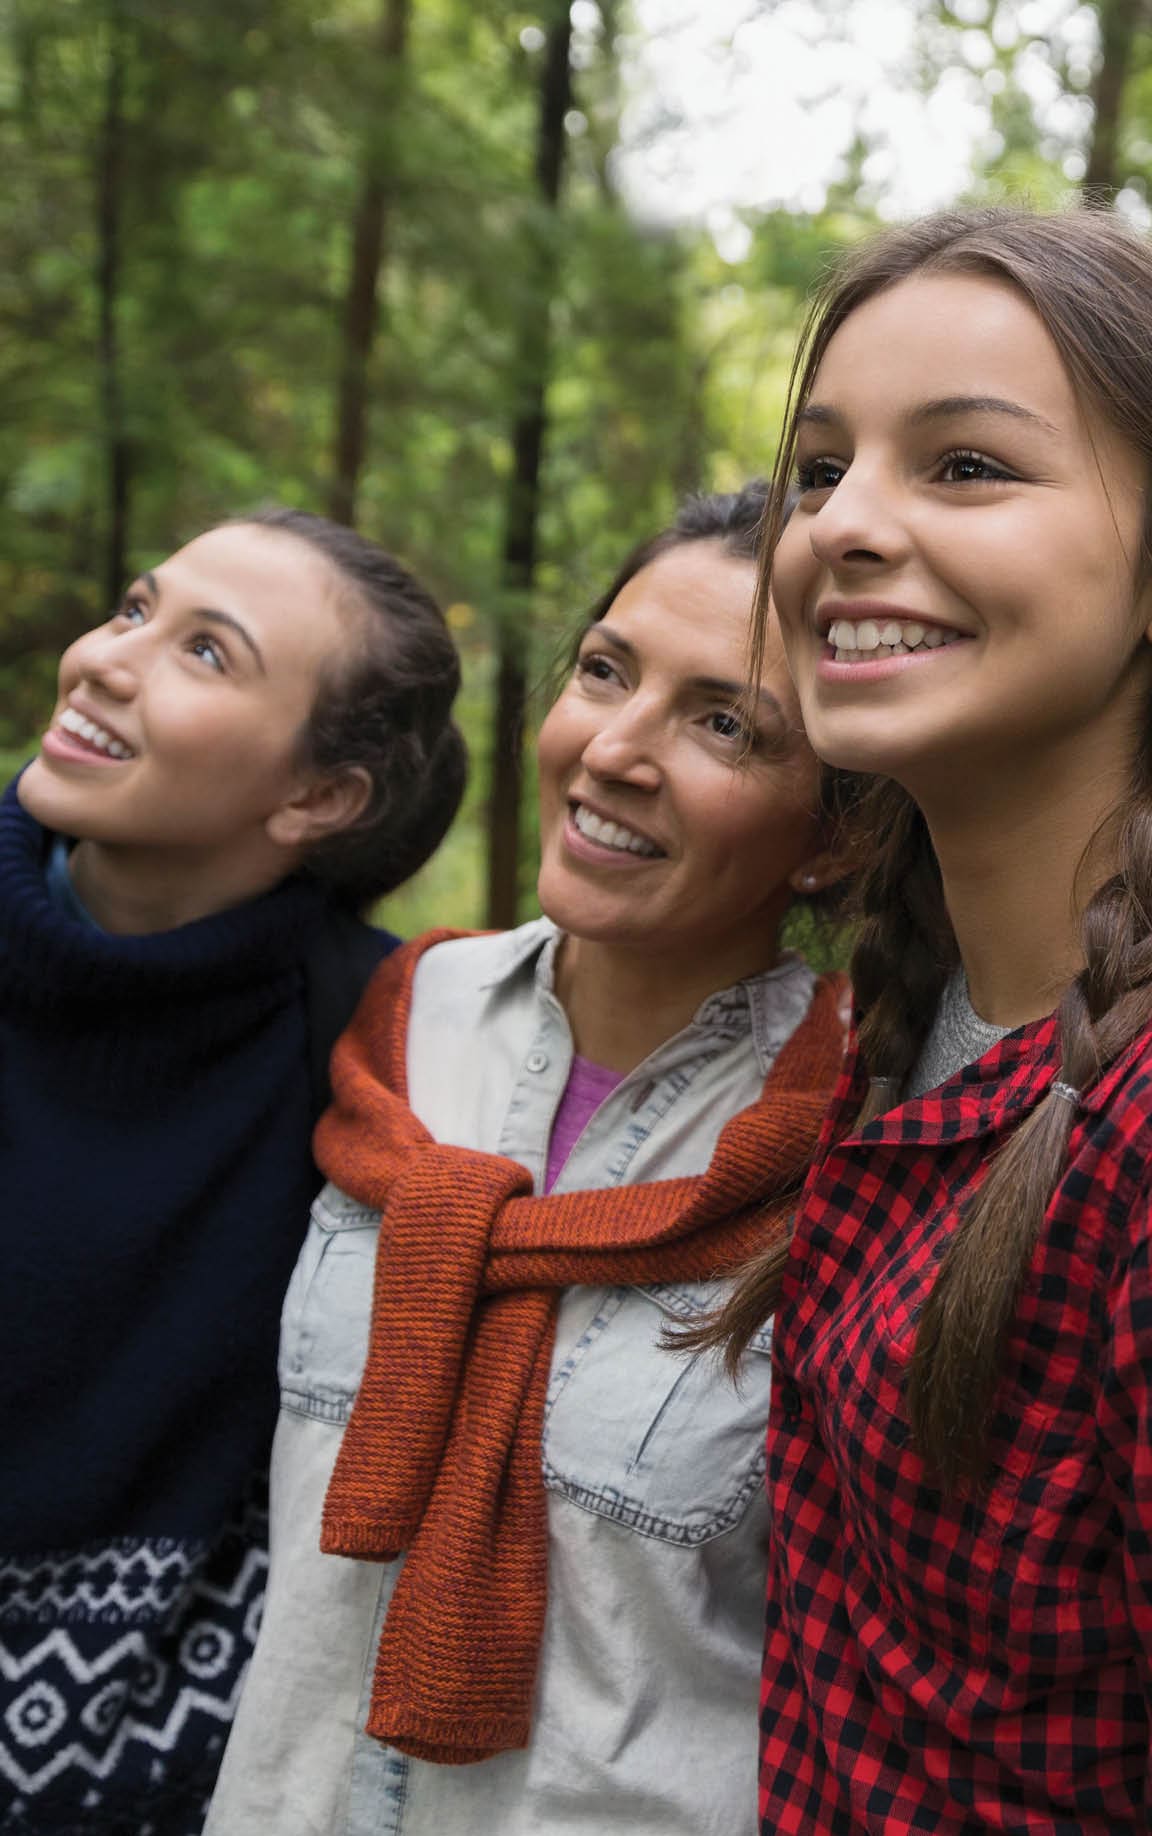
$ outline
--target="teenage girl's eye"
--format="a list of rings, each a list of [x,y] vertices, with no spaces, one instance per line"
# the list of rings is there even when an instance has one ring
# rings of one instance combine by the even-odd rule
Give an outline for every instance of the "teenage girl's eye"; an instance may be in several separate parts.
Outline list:
[[[189,652],[220,673],[224,673],[226,669],[226,658],[219,644],[211,637],[199,633],[189,643]]]
[[[135,627],[146,621],[147,609],[140,600],[126,599],[113,615],[113,622]]]
[[[798,462],[796,469],[797,487],[802,494],[830,489],[840,482],[847,468],[839,462],[830,458],[817,458],[812,460]]]
[[[1010,482],[1014,475],[979,452],[968,450],[958,450],[944,455],[939,463],[941,482],[963,484],[967,483]]]

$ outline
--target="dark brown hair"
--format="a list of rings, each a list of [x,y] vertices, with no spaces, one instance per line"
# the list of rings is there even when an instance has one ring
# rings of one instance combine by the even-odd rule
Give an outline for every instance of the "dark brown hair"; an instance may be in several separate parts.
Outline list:
[[[360,910],[397,888],[427,861],[443,839],[459,807],[467,778],[467,752],[450,714],[460,683],[459,656],[438,604],[416,578],[395,558],[360,533],[317,515],[295,509],[269,508],[233,520],[292,535],[325,556],[348,593],[360,630],[348,653],[324,675],[300,743],[304,762],[322,774],[357,765],[367,773],[372,787],[366,808],[354,824],[314,845],[302,863],[304,870],[323,882],[336,902]]]
[[[1117,219],[1094,210],[1047,216],[990,209],[939,215],[889,233],[855,253],[828,281],[811,309],[793,370],[779,470],[768,510],[754,649],[762,651],[771,557],[784,517],[784,492],[795,458],[796,420],[832,336],[858,306],[904,278],[924,272],[983,275],[1003,281],[1022,295],[1043,321],[1082,400],[1092,403],[1141,454],[1152,477],[1152,250]],[[986,1435],[1006,1339],[1050,1196],[1064,1167],[1074,1111],[1068,1101],[1050,1093],[998,1152],[946,1249],[919,1323],[910,1375],[909,1406],[915,1439],[930,1468],[945,1487],[957,1488],[978,1478],[984,1469]],[[888,780],[873,781],[854,814],[867,846],[859,887],[862,922],[852,964],[862,1058],[873,1083],[861,1122],[898,1102],[958,954],[926,825],[910,795]],[[1060,1002],[1061,1081],[1082,1091],[1152,1020],[1152,720],[1146,718],[1118,831],[1114,871],[1092,896],[1080,921],[1085,965]],[[733,1360],[775,1303],[778,1281],[753,1268],[727,1311]],[[1137,579],[1145,577],[1152,554],[1147,512]]]

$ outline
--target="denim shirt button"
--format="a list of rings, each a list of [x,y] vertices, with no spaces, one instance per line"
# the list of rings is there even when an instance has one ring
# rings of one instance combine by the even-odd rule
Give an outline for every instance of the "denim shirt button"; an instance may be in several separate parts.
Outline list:
[[[526,1069],[533,1073],[540,1073],[547,1069],[550,1061],[547,1053],[539,1050],[533,1050],[528,1055],[525,1061]]]

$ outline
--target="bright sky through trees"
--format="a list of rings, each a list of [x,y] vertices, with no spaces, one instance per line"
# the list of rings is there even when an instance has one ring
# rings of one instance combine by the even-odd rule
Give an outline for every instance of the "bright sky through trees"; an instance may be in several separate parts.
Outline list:
[[[709,0],[633,0],[634,29],[623,65],[629,92],[618,164],[621,184],[637,214],[653,219],[706,221],[721,253],[738,260],[748,245],[739,210],[784,207],[817,212],[829,186],[845,176],[846,160],[858,135],[865,146],[861,173],[882,215],[905,216],[946,203],[967,189],[982,160],[999,151],[989,104],[1005,84],[1005,63],[1073,183],[1082,175],[1081,148],[1091,120],[1083,97],[1062,86],[1053,59],[1063,56],[1072,75],[1087,85],[1097,41],[1095,13],[1073,0],[957,1],[952,10],[963,26],[944,26],[926,0]],[[573,11],[578,28],[595,30],[599,12],[591,0],[578,0]]]

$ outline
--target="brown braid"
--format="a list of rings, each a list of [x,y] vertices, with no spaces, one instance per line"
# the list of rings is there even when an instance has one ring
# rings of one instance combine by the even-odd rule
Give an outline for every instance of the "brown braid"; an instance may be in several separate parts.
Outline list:
[[[950,1489],[979,1478],[983,1470],[985,1441],[1007,1338],[1050,1197],[1063,1171],[1075,1109],[1059,1095],[1050,1093],[993,1159],[987,1176],[948,1245],[918,1326],[910,1374],[909,1407],[916,1439],[939,1480]],[[1119,831],[1116,872],[1095,892],[1080,921],[1085,966],[1066,992],[1058,1008],[1062,1058],[1058,1080],[1082,1091],[1152,1022],[1152,712],[1150,706],[1129,800]]]
[[[861,1012],[861,1047],[873,1081],[860,1123],[892,1106],[919,1054],[948,975],[957,960],[955,943],[944,907],[939,872],[923,818],[909,795],[889,780],[867,782],[840,773],[835,831],[850,849],[854,841],[858,864],[852,876],[852,905],[858,926],[851,973]],[[675,1338],[676,1345],[691,1350],[720,1349],[733,1376],[754,1334],[776,1308],[789,1245],[778,1242],[748,1266],[727,1302],[709,1319]]]

